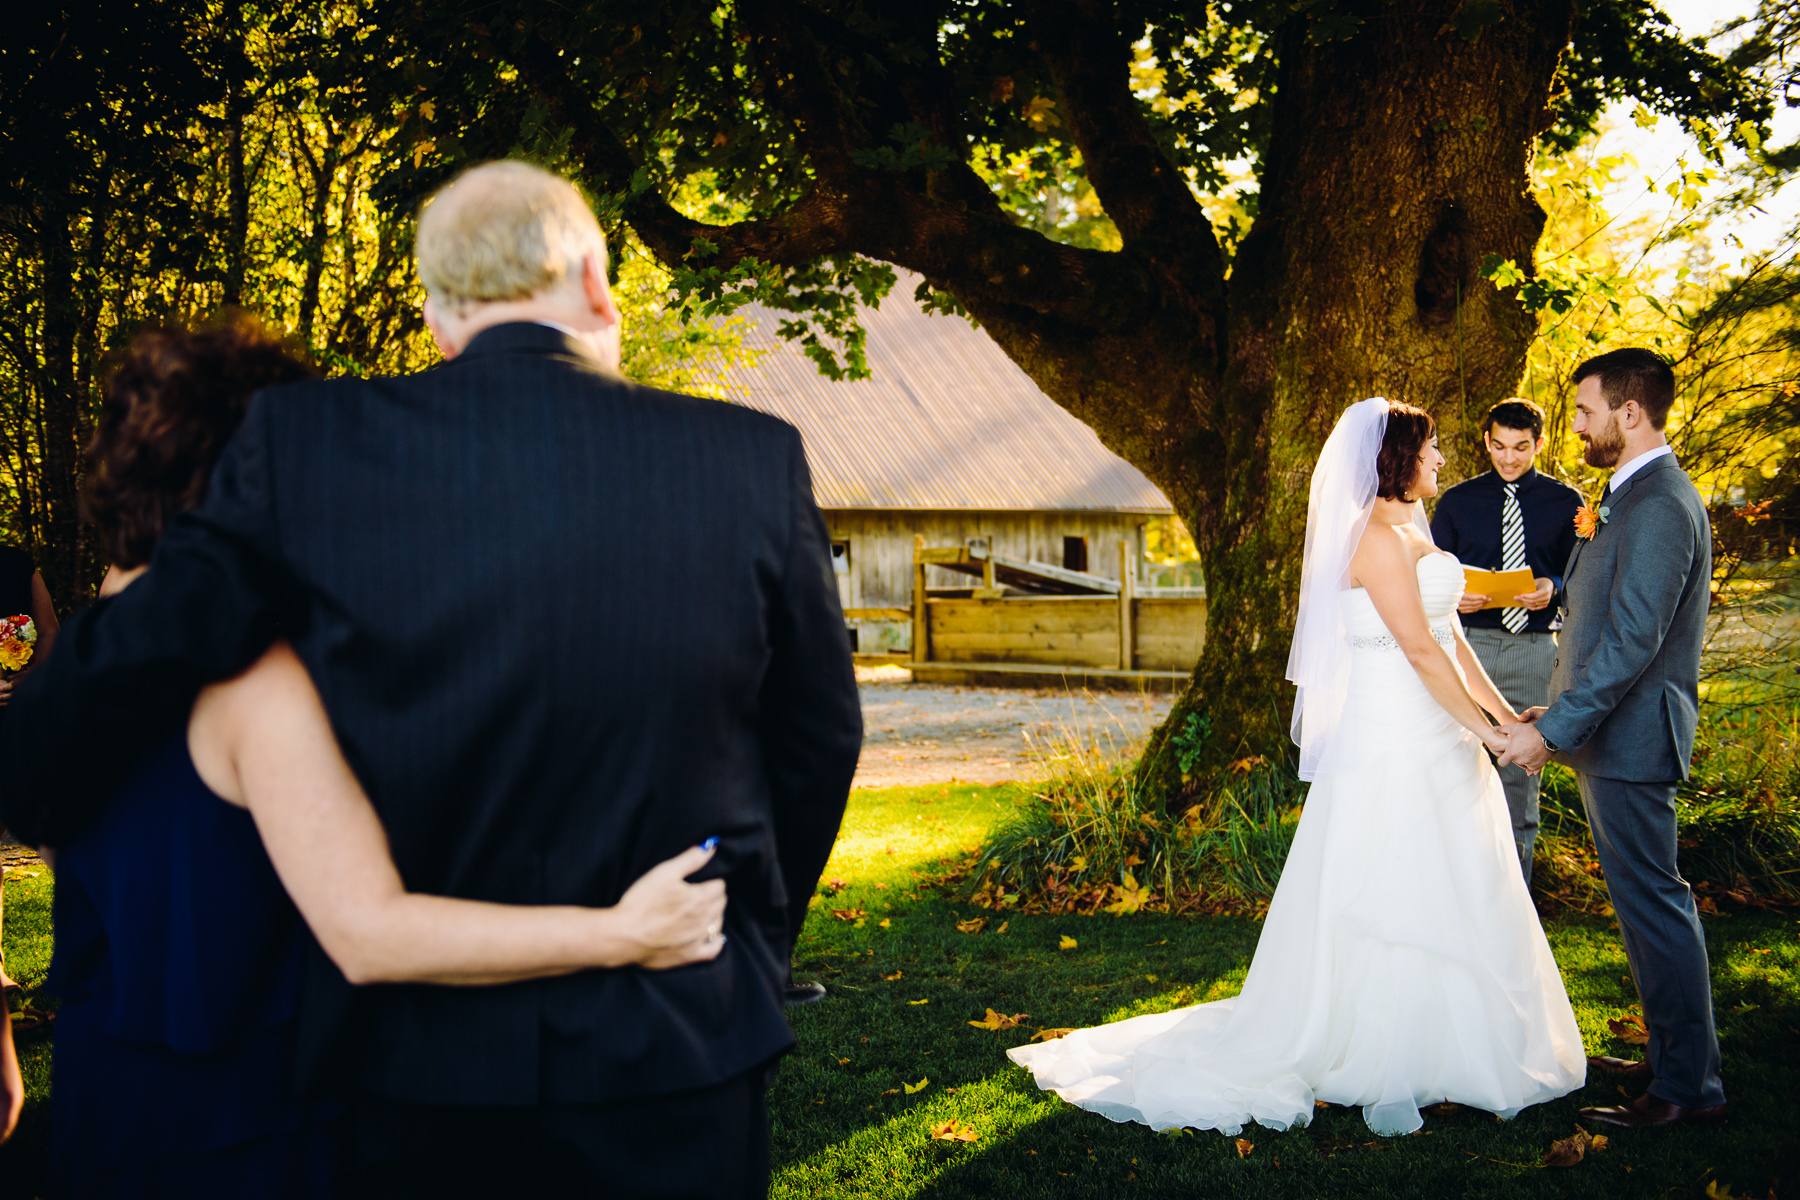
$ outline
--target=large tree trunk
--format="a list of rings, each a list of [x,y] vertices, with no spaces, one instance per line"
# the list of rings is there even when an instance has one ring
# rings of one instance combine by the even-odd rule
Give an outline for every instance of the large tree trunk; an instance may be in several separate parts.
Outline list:
[[[1210,731],[1193,766],[1200,775],[1251,754],[1285,754],[1292,692],[1283,677],[1298,589],[1311,463],[1345,405],[1376,394],[1422,406],[1438,419],[1452,479],[1472,465],[1474,424],[1488,405],[1510,394],[1521,374],[1532,325],[1513,300],[1479,278],[1478,263],[1490,253],[1528,264],[1544,217],[1528,193],[1529,154],[1549,120],[1547,103],[1558,56],[1571,31],[1573,0],[1499,0],[1503,19],[1472,41],[1451,29],[1454,0],[1402,0],[1350,6],[1368,17],[1350,40],[1311,44],[1320,27],[1301,11],[1277,31],[1279,74],[1255,224],[1229,263],[1205,214],[1151,128],[1129,81],[1130,37],[1109,0],[1018,0],[1029,49],[1049,68],[1057,109],[1124,244],[1113,254],[1059,245],[1015,224],[969,165],[952,68],[932,60],[845,80],[865,35],[801,0],[740,0],[733,31],[758,61],[757,99],[791,119],[816,183],[782,214],[722,227],[692,221],[640,187],[623,204],[634,229],[667,264],[682,266],[699,238],[710,247],[705,265],[727,267],[746,258],[793,265],[847,250],[907,266],[955,297],[1044,391],[1157,483],[1186,519],[1202,555],[1210,598],[1206,647],[1190,688],[1144,759],[1153,785],[1171,798],[1184,790],[1168,735],[1198,711]],[[528,38],[516,59],[522,80],[572,134],[571,147],[596,177],[628,182],[637,165],[544,38]],[[890,44],[935,45],[939,15],[928,4],[871,0],[856,7]],[[961,156],[950,166],[871,168],[868,149],[899,128]]]
[[[1440,26],[1429,5],[1392,5],[1392,32],[1373,48],[1366,38],[1309,48],[1296,21],[1282,55],[1273,152],[1263,179],[1260,213],[1233,266],[1227,355],[1211,420],[1224,444],[1205,442],[1189,475],[1200,486],[1169,493],[1188,518],[1202,556],[1209,593],[1208,639],[1191,688],[1145,758],[1164,786],[1179,791],[1178,764],[1164,743],[1193,710],[1210,718],[1206,767],[1285,745],[1293,692],[1283,679],[1298,591],[1311,465],[1338,415],[1349,404],[1374,394],[1426,408],[1438,422],[1450,481],[1477,469],[1476,429],[1486,408],[1515,392],[1533,329],[1530,317],[1477,273],[1487,253],[1529,263],[1545,217],[1528,190],[1529,156],[1547,121],[1546,102],[1558,54],[1570,34],[1569,4],[1522,5],[1473,44]]]

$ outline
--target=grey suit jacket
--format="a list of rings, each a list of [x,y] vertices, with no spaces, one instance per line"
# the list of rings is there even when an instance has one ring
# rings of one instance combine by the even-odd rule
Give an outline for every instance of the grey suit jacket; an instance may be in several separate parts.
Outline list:
[[[1697,721],[1699,664],[1710,600],[1711,542],[1709,517],[1697,491],[1673,457],[1664,456],[1635,473],[1607,499],[1608,518],[1591,540],[1578,543],[1565,570],[1565,619],[1550,687],[1551,704],[1537,727],[1557,749],[1556,760],[1585,774],[1633,782],[1659,782],[1687,778]]]

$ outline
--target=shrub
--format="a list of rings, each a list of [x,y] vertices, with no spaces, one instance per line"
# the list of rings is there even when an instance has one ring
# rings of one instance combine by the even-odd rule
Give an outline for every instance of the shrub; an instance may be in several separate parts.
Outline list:
[[[1151,801],[1137,781],[1153,774],[1130,753],[1103,752],[1098,741],[1065,728],[1041,753],[1046,776],[954,879],[977,905],[998,909],[1067,913],[1154,911],[1261,914],[1274,893],[1308,790],[1288,765],[1254,757],[1238,761],[1211,791],[1176,815]],[[1678,792],[1679,863],[1706,912],[1725,904],[1758,906],[1800,903],[1800,711],[1747,707],[1705,709],[1690,778]],[[1542,824],[1535,851],[1533,889],[1541,907],[1609,915],[1609,901],[1573,773],[1554,763],[1545,770],[1540,796]]]
[[[1267,907],[1293,836],[1306,788],[1288,769],[1256,757],[1235,763],[1224,784],[1174,817],[1147,798],[1139,781],[1152,773],[1134,766],[1135,755],[1103,755],[1096,741],[1064,728],[1052,746],[1043,747],[1046,776],[1012,819],[1001,823],[981,849],[967,877],[973,902],[988,907],[1053,912],[1126,913],[1142,909],[1182,912],[1258,912]]]

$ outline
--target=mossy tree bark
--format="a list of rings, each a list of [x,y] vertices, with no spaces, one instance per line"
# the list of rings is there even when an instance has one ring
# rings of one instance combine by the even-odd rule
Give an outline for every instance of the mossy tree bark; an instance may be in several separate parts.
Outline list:
[[[898,44],[937,45],[941,13],[913,0],[867,4],[861,33],[822,5],[783,0],[740,0],[732,36],[750,50],[757,102],[785,114],[811,174],[803,195],[775,215],[720,226],[693,220],[641,185],[622,201],[625,220],[671,266],[695,266],[697,238],[714,248],[703,263],[722,268],[749,259],[795,265],[849,251],[908,267],[960,302],[1042,389],[1158,484],[1184,515],[1203,559],[1210,599],[1206,647],[1188,692],[1145,760],[1165,795],[1182,792],[1173,755],[1158,750],[1190,712],[1204,711],[1211,725],[1196,771],[1284,747],[1292,693],[1283,676],[1298,587],[1310,466],[1346,404],[1374,394],[1423,406],[1439,420],[1452,478],[1466,469],[1470,424],[1487,405],[1510,394],[1521,374],[1533,322],[1477,272],[1487,253],[1529,264],[1544,216],[1528,192],[1528,160],[1549,119],[1553,77],[1574,20],[1573,0],[1502,0],[1503,18],[1472,40],[1447,25],[1455,3],[1403,0],[1377,5],[1354,38],[1315,44],[1304,16],[1279,26],[1272,110],[1254,225],[1230,256],[1132,89],[1132,49],[1114,5],[1093,0],[1035,0],[1015,6],[1094,189],[1123,241],[1116,253],[1073,247],[1020,227],[967,160],[970,140],[952,66],[927,53],[845,84],[852,58]],[[484,53],[510,59],[531,96],[569,135],[569,152],[593,181],[623,183],[638,165],[552,34],[536,30],[504,44],[484,32]],[[913,166],[871,166],[867,148],[903,126],[950,153]]]

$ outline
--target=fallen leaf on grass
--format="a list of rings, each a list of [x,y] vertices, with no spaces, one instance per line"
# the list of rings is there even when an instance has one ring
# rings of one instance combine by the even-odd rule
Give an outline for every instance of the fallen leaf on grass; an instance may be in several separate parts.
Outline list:
[[[1003,921],[1000,927],[996,931],[997,934],[1004,934],[1007,930],[1009,925],[1009,921]]]
[[[1648,1033],[1643,1018],[1634,1014],[1621,1018],[1608,1019],[1607,1025],[1614,1037],[1630,1045],[1647,1045]]]
[[[884,919],[879,924],[879,928],[891,928],[891,919]]]
[[[951,1119],[940,1125],[931,1128],[931,1139],[936,1140],[974,1142],[980,1135],[956,1119]]]
[[[1059,1039],[1076,1031],[1075,1028],[1044,1028],[1038,1030],[1030,1040],[1035,1041],[1047,1041]]]
[[[971,1026],[996,1031],[1017,1028],[1031,1014],[1025,1013],[1008,1016],[996,1012],[993,1008],[989,1007],[983,1020],[966,1022]]]
[[[840,920],[853,921],[866,915],[864,909],[856,908],[854,909],[832,909],[832,915]]]
[[[1578,1127],[1576,1133],[1567,1138],[1555,1141],[1551,1149],[1543,1156],[1543,1167],[1570,1167],[1580,1163],[1593,1140],[1586,1131]]]
[[[909,1095],[916,1094],[924,1089],[929,1083],[928,1077],[922,1077],[920,1081],[916,1084],[903,1083],[904,1092]]]
[[[930,1003],[929,998],[921,999],[909,1001],[908,1003],[915,1006],[920,1005],[924,1005]]]
[[[1155,896],[1149,887],[1140,885],[1131,870],[1125,870],[1122,874],[1122,882],[1115,886],[1116,899],[1110,904],[1105,906],[1104,911],[1118,915],[1123,915],[1139,911]]]
[[[1591,1137],[1590,1149],[1597,1153],[1605,1151],[1609,1144],[1609,1139],[1607,1135],[1595,1135]]]
[[[979,917],[968,920],[956,922],[956,927],[959,932],[967,934],[976,934],[985,926],[987,918]]]
[[[1076,949],[1078,945],[1077,939],[1066,935],[1060,937],[1059,945],[1059,949],[1065,951]]]
[[[901,1094],[900,1089],[887,1089],[880,1093],[884,1096]]]
[[[880,976],[885,981],[895,981],[901,979],[903,974],[902,970],[896,970],[895,972]]]
[[[1242,1138],[1237,1138],[1234,1143],[1237,1152],[1240,1158],[1249,1156],[1254,1149],[1254,1144]]]

